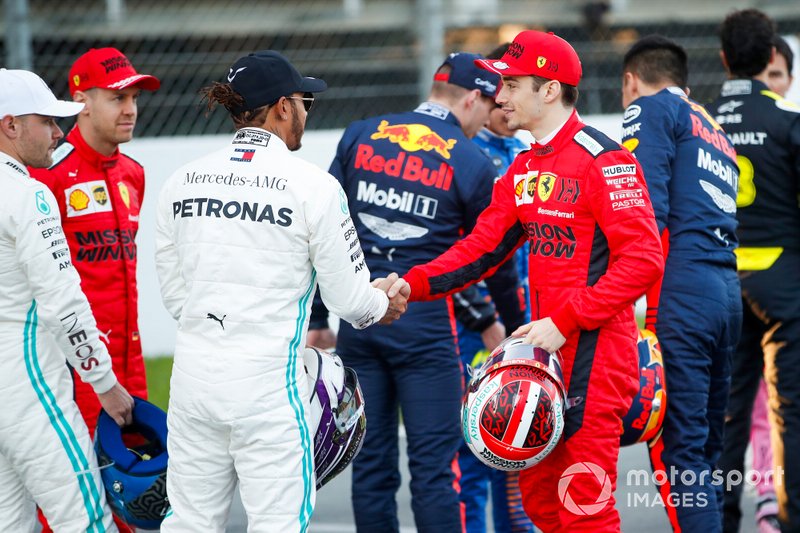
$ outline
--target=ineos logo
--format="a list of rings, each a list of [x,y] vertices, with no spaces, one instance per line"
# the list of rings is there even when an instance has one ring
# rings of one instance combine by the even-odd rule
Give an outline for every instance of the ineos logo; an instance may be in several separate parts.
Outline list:
[[[558,487],[558,494],[562,503],[567,510],[576,515],[586,516],[590,516],[598,513],[608,505],[612,495],[612,488],[610,479],[605,471],[599,466],[590,462],[580,462],[572,465],[563,472],[559,480]],[[579,504],[575,503],[568,491],[571,482],[574,476],[590,474],[594,475],[601,489],[595,503],[585,504]]]

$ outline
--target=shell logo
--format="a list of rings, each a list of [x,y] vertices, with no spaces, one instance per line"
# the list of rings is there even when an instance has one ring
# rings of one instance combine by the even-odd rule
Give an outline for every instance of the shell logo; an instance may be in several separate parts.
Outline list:
[[[83,191],[79,189],[74,189],[70,195],[68,201],[69,205],[73,210],[77,211],[81,211],[87,208],[90,201],[90,197]]]

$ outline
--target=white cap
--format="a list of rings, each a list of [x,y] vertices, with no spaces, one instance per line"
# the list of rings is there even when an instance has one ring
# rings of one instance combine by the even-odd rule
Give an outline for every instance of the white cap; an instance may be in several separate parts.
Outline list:
[[[43,80],[37,75],[29,71],[0,69],[0,118],[7,115],[18,116],[32,114],[54,117],[67,117],[77,115],[83,108],[85,104],[58,100]]]

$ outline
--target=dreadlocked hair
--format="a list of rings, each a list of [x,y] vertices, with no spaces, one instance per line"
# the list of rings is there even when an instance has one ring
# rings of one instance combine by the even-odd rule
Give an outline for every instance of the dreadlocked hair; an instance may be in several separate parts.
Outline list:
[[[234,112],[234,109],[239,108],[245,104],[244,98],[232,88],[232,86],[228,83],[213,82],[212,85],[202,88],[199,92],[203,100],[206,100],[206,111],[205,116],[207,117],[217,104],[222,105],[229,113],[234,124],[237,129],[250,126],[261,126],[264,122],[269,106],[264,106],[251,110],[242,111],[238,113]]]

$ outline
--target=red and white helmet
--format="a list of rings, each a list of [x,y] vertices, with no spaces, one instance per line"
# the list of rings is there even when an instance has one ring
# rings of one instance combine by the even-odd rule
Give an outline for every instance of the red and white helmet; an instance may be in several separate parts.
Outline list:
[[[502,342],[472,376],[463,402],[462,427],[465,441],[474,454],[485,464],[498,470],[515,471],[526,469],[537,464],[555,448],[563,433],[566,398],[559,356],[524,342],[523,338],[510,338]]]

